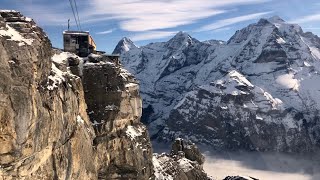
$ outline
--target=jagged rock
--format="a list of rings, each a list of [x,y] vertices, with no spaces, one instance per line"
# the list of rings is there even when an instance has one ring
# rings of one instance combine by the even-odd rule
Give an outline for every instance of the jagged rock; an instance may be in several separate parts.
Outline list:
[[[249,180],[249,179],[239,176],[227,176],[227,177],[222,180]]]
[[[78,66],[80,62],[79,58],[70,57],[67,59],[69,66]]]
[[[102,56],[94,54],[90,54],[88,57],[88,61],[93,63],[97,63],[101,61],[105,61],[105,58]]]
[[[97,54],[90,54],[88,57],[88,61],[93,63],[104,62],[108,62],[116,64],[114,65],[120,66],[119,56],[115,55],[99,54],[101,55]]]
[[[194,144],[190,142],[186,142],[181,139],[176,139],[172,145],[172,149],[170,154],[162,153],[164,154],[154,154],[153,158],[153,162],[156,179],[159,180],[173,179],[178,180],[210,180],[211,178],[204,171],[202,167],[204,160],[204,156],[200,153],[198,149]]]
[[[259,180],[259,179],[252,177],[248,177],[234,176],[228,176],[222,180]]]
[[[172,146],[171,154],[174,155],[182,154],[179,152],[183,152],[183,153],[185,157],[186,158],[192,161],[197,161],[199,165],[203,165],[205,157],[204,159],[204,157],[201,153],[197,146],[193,143],[189,141],[187,141],[187,142],[180,138],[177,138],[172,145]]]

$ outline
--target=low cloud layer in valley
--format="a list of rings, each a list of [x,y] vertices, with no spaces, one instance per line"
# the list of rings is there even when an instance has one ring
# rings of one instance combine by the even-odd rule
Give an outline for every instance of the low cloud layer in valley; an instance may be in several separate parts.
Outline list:
[[[238,175],[246,177],[250,176],[256,178],[264,180],[284,179],[297,180],[316,180],[320,179],[320,163],[319,158],[316,158],[316,156],[300,155],[291,155],[276,153],[240,152],[229,152],[219,153],[215,154],[206,152],[206,161],[204,165],[204,169],[208,174],[217,179],[223,179],[227,175]]]

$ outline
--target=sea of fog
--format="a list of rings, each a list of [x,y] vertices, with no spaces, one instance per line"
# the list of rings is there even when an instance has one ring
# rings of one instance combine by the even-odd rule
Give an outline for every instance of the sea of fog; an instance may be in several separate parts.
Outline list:
[[[206,158],[204,168],[207,173],[215,179],[220,180],[229,175],[238,175],[246,177],[253,177],[262,180],[274,180],[278,179],[285,180],[320,180],[320,155],[302,154],[293,154],[257,152],[217,152],[205,147],[200,147]],[[170,145],[161,144],[157,143],[153,143],[154,150],[156,153],[167,152],[169,151]]]

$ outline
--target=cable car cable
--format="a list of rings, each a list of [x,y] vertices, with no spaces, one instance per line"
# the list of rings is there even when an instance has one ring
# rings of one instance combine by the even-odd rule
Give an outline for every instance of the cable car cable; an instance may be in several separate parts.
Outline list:
[[[75,7],[78,20],[78,22],[81,32],[82,30],[82,29],[79,16],[77,5],[76,0],[74,0]]]
[[[78,30],[80,30],[79,27],[76,16],[74,10],[73,4],[72,4],[71,0],[69,0],[71,7],[74,17]]]

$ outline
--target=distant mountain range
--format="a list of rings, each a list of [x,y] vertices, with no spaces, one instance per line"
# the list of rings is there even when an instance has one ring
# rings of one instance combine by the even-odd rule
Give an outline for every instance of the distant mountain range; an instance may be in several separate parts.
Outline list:
[[[215,40],[201,42],[184,32],[180,32],[167,42],[159,42],[140,47],[136,46],[129,38],[123,38],[113,52],[121,54],[122,63],[140,82],[144,108],[142,120],[148,125],[150,133],[155,140],[170,141],[176,137],[181,137],[219,149],[240,149],[266,151],[299,152],[308,152],[317,150],[320,146],[320,74],[320,38],[310,32],[304,32],[299,25],[288,23],[276,16],[268,19],[261,19],[257,22],[237,31],[227,42]]]

